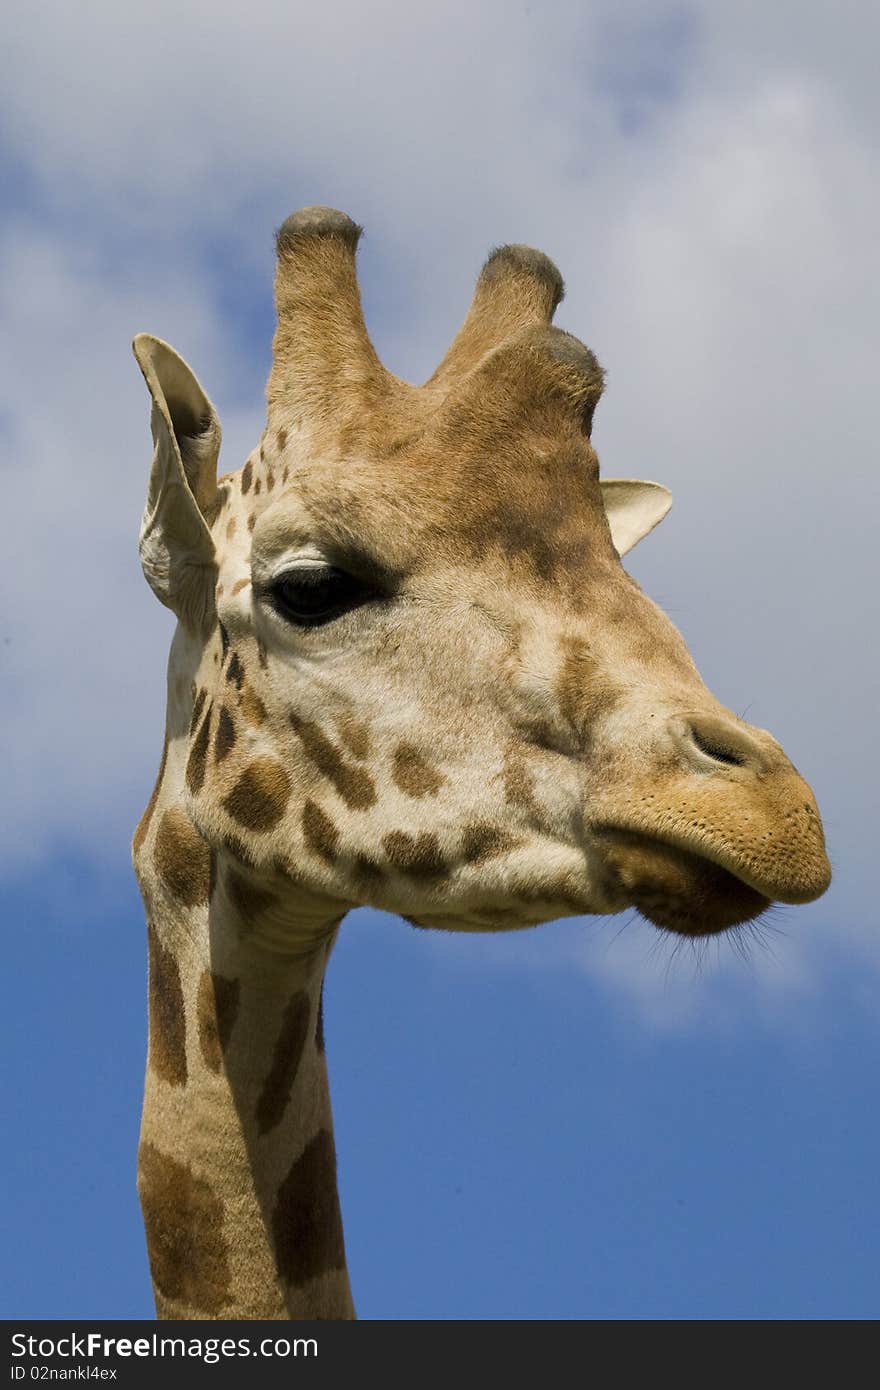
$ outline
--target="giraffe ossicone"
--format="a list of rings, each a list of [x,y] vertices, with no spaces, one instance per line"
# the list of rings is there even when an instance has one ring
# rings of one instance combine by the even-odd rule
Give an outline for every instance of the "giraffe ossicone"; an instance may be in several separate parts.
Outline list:
[[[602,478],[589,434],[604,378],[592,352],[550,323],[563,292],[560,273],[539,251],[502,246],[485,262],[468,316],[435,374],[418,388],[382,367],[365,330],[354,266],[359,228],[342,213],[311,207],[291,216],[277,235],[276,329],[264,436],[240,470],[216,479],[221,427],[208,397],[178,353],[157,338],[140,334],[133,346],[152,398],[153,461],[140,543],[148,583],[179,619],[169,662],[165,746],[157,784],[134,838],[134,859],[149,922],[149,1048],[138,1180],[160,1317],[353,1317],[339,1207],[321,1012],[323,975],[342,917],[358,904],[392,911],[418,926],[477,931],[522,928],[565,915],[614,913],[633,906],[662,929],[698,937],[752,920],[772,902],[803,903],[823,893],[831,877],[814,796],[773,738],[724,709],[705,687],[678,631],[624,571],[619,559],[664,517],[672,499],[658,483]]]

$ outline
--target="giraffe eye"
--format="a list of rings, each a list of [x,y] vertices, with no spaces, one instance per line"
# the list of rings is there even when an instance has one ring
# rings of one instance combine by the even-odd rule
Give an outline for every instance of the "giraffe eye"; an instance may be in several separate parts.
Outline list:
[[[276,611],[285,619],[301,626],[314,627],[324,624],[369,601],[376,595],[363,581],[346,572],[328,565],[303,565],[286,572],[273,583],[270,592]]]

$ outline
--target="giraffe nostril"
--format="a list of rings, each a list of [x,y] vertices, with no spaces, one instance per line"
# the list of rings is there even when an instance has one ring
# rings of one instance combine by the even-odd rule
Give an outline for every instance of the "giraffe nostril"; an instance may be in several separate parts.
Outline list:
[[[691,729],[691,739],[698,749],[709,757],[718,762],[736,766],[742,766],[746,760],[742,753],[725,746],[716,738],[709,737],[698,729]]]
[[[745,730],[714,715],[690,715],[673,722],[673,731],[680,745],[692,762],[697,762],[701,768],[714,764],[726,767],[749,767],[757,770],[764,765],[765,760],[759,743]]]

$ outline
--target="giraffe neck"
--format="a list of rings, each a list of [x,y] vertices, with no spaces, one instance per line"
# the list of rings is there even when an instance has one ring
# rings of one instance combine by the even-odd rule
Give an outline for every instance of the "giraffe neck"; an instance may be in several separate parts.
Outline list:
[[[267,911],[266,896],[230,862],[216,860],[187,817],[166,769],[135,838],[135,861],[149,917],[149,1049],[137,1175],[159,1318],[352,1318],[354,1313],[345,1261],[321,1012],[323,978],[341,914],[289,898]]]

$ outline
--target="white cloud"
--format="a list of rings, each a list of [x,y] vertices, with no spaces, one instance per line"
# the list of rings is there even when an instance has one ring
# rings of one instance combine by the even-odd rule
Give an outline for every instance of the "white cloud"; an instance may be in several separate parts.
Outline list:
[[[0,313],[7,331],[0,349],[0,369],[7,393],[4,463],[4,743],[12,812],[2,854],[9,864],[21,867],[64,841],[116,856],[130,836],[131,818],[161,747],[164,656],[170,637],[169,615],[145,598],[137,553],[137,533],[151,451],[145,393],[129,349],[132,326],[159,319],[200,357],[222,369],[222,333],[209,299],[195,294],[184,277],[150,291],[123,273],[108,282],[100,264],[30,227],[15,227],[3,238],[0,277]],[[250,412],[249,438],[260,432],[259,416]],[[233,417],[230,433],[243,434]]]
[[[149,786],[158,749],[168,623],[139,578],[135,539],[149,456],[147,402],[127,346],[133,332],[147,327],[179,345],[222,410],[226,467],[234,467],[261,429],[260,373],[245,359],[216,269],[268,291],[271,227],[298,202],[334,202],[368,224],[362,259],[365,297],[390,367],[416,378],[428,374],[463,312],[481,255],[499,240],[531,240],[558,258],[570,288],[559,320],[588,340],[611,371],[597,440],[610,473],[655,475],[672,484],[678,502],[670,520],[634,559],[633,570],[682,627],[710,684],[727,703],[774,729],[814,784],[827,821],[840,885],[810,912],[803,939],[828,941],[836,916],[846,952],[871,952],[871,922],[864,919],[872,787],[865,757],[879,692],[870,564],[878,487],[873,425],[878,207],[875,53],[880,21],[867,5],[701,4],[659,16],[655,6],[629,7],[625,25],[608,6],[443,6],[154,3],[144,10],[100,4],[75,9],[58,2],[11,6],[0,56],[0,114],[22,208],[2,236],[5,527],[4,722],[17,825],[5,855],[38,860],[60,842],[116,856]],[[653,980],[635,967],[627,942],[586,967],[606,979]],[[795,989],[823,948],[797,944],[783,953]]]

